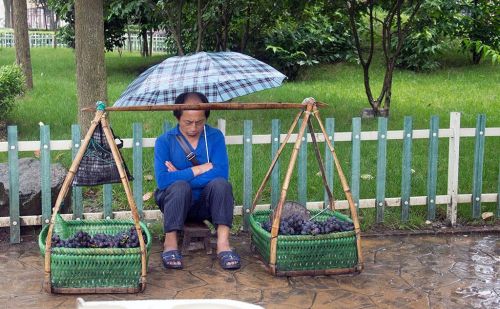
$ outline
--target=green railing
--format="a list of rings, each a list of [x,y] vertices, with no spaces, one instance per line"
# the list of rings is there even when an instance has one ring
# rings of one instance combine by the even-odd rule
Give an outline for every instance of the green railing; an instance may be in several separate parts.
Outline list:
[[[472,218],[480,218],[481,203],[496,203],[495,217],[500,217],[500,168],[498,172],[498,192],[483,193],[483,170],[485,151],[485,137],[500,137],[500,127],[486,128],[486,115],[478,115],[476,128],[460,128],[460,113],[450,113],[450,128],[439,129],[439,119],[436,115],[431,118],[429,129],[413,130],[411,117],[405,117],[403,130],[387,131],[387,118],[378,118],[378,131],[361,131],[361,118],[352,118],[352,132],[334,132],[334,119],[328,117],[325,121],[327,134],[332,143],[341,142],[351,142],[350,173],[345,171],[346,175],[350,175],[350,187],[356,208],[376,208],[376,222],[383,222],[386,206],[401,206],[401,222],[408,222],[410,215],[410,206],[427,205],[427,219],[432,220],[436,219],[436,204],[446,205],[447,217],[453,225],[457,222],[457,203],[468,203],[472,204]],[[45,125],[40,127],[40,141],[18,141],[17,126],[8,126],[8,142],[0,142],[0,152],[8,152],[10,217],[0,217],[0,227],[10,227],[10,243],[18,243],[20,239],[20,225],[48,225],[51,213],[51,177],[50,173],[51,151],[71,150],[73,159],[81,144],[81,134],[79,125],[72,125],[72,140],[50,140],[50,127]],[[252,121],[246,120],[243,124],[243,135],[226,136],[226,144],[231,145],[243,145],[243,205],[235,207],[235,213],[244,215],[244,229],[248,228],[248,217],[254,192],[253,186],[262,179],[254,179],[253,168],[253,144],[270,144],[271,154],[275,154],[279,147],[282,134],[279,120],[272,120],[271,135],[253,135]],[[41,193],[42,209],[41,216],[20,216],[19,205],[19,151],[40,151],[41,173]],[[156,219],[161,217],[159,210],[143,210],[143,149],[154,147],[155,138],[143,138],[142,123],[133,123],[133,138],[124,139],[124,148],[132,148],[133,172],[134,180],[132,185],[135,201],[140,214],[144,219]],[[103,212],[84,213],[82,191],[81,187],[74,187],[72,192],[73,214],[64,216],[76,220],[87,218],[119,218],[130,217],[130,211],[113,211],[111,185],[103,185]],[[361,159],[361,147],[363,141],[376,141],[376,186],[375,197],[360,199]],[[401,190],[399,197],[386,197],[386,174],[388,169],[387,154],[387,140],[402,140]],[[419,139],[428,139],[426,192],[426,196],[412,196],[412,175],[413,141]],[[458,194],[460,137],[473,137],[475,141],[473,164],[473,179],[472,192],[467,194]],[[308,208],[323,208],[329,202],[317,201],[308,201],[307,182],[307,147],[301,147],[298,159],[298,191],[299,202],[306,204]],[[448,176],[447,195],[437,195],[439,138],[448,140]],[[280,167],[278,162],[271,176],[271,186],[270,205],[276,205],[280,192]],[[326,147],[324,157],[327,180],[330,185],[334,184],[334,167],[331,154]],[[339,209],[347,209],[347,200],[337,200],[335,205]],[[225,133],[225,120],[219,120],[218,127]],[[324,142],[323,134],[315,134],[318,142]],[[294,143],[296,138],[294,133],[288,143]],[[311,141],[309,135],[307,140],[303,139],[303,146]],[[165,123],[164,130],[171,128],[171,124]],[[498,156],[498,149],[494,149],[490,152]],[[257,206],[265,209],[269,204]]]

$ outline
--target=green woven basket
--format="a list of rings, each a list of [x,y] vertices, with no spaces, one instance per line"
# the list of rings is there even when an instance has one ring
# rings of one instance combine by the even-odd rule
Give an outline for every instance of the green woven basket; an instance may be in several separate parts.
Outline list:
[[[106,292],[124,292],[131,293],[140,291],[141,266],[141,256],[140,247],[134,248],[73,248],[51,247],[51,284],[52,290],[67,293],[87,291],[99,292],[99,288]],[[54,226],[53,233],[58,234],[61,238],[66,239],[81,230],[93,235],[98,233],[113,234],[130,229],[135,223],[131,220],[78,220],[64,221],[58,214]],[[145,224],[140,222],[141,228],[146,233],[146,262],[151,251],[152,237]],[[42,230],[39,236],[39,244],[41,255],[45,255],[45,244],[49,226],[47,225]]]
[[[358,270],[358,257],[356,241],[356,236],[354,231],[348,231],[317,235],[315,236],[309,235],[278,235],[277,239],[276,262],[275,266],[276,270],[276,275],[315,275],[354,272]],[[261,224],[268,220],[271,210],[262,210],[260,211],[254,211],[250,216],[250,226],[252,243],[254,247],[262,257],[264,261],[269,267],[270,259],[270,246],[271,234],[262,228]],[[334,216],[341,220],[351,222],[350,218],[338,212],[327,210],[317,216],[314,220],[323,221],[329,217]],[[314,210],[311,213],[312,217],[320,211]]]

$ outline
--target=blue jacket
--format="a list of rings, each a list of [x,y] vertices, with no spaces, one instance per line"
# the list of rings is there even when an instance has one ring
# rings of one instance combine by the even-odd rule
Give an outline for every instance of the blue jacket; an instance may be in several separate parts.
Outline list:
[[[191,169],[192,163],[187,160],[184,152],[176,139],[175,135],[181,135],[178,124],[176,127],[158,137],[155,143],[154,154],[154,162],[155,176],[158,187],[161,190],[166,188],[176,181],[181,180],[187,181],[191,185],[194,200],[198,200],[203,187],[213,179],[221,177],[228,179],[229,171],[229,164],[226,146],[224,137],[221,131],[215,128],[205,125],[210,161],[213,165],[213,169],[195,177]],[[197,147],[194,151],[186,139],[187,144],[195,154],[197,159],[200,164],[207,163],[207,159],[204,134],[203,131],[200,135]],[[168,172],[165,161],[171,161],[178,171]]]

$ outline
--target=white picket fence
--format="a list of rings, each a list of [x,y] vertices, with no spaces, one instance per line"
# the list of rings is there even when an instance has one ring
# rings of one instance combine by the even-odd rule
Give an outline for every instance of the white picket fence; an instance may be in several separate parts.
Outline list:
[[[64,43],[53,33],[47,32],[30,32],[29,36],[30,38],[30,47],[34,48],[41,47],[55,47],[57,43],[57,47],[66,47]],[[131,35],[129,40],[127,35],[124,36],[124,45],[121,51],[126,51],[130,50],[135,51],[140,51],[142,44],[142,38],[135,33]],[[167,38],[164,34],[158,33],[153,33],[153,42],[152,46],[153,52],[165,52],[165,42]],[[0,47],[15,47],[14,32],[0,32]]]

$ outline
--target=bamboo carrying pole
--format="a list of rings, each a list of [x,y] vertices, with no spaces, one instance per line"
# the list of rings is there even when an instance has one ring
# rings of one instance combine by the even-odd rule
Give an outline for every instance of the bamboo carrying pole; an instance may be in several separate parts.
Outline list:
[[[123,166],[123,161],[116,144],[112,133],[108,125],[105,113],[101,119],[102,127],[106,137],[107,141],[110,146],[114,159],[118,169],[121,181],[125,190],[128,202],[130,206],[132,215],[138,236],[141,252],[141,263],[142,267],[141,280],[141,291],[145,290],[146,282],[147,265],[146,258],[146,248],[140,225],[140,221],[137,208],[133,196],[128,178]]]
[[[81,146],[77,153],[69,170],[66,176],[55,203],[50,221],[46,240],[45,257],[45,288],[47,292],[51,293],[50,273],[51,257],[50,255],[51,251],[51,240],[56,216],[63,201],[68,191],[72,181],[87,148],[93,133],[104,113],[104,110],[98,110],[96,113],[89,129],[85,136]]]
[[[179,104],[150,105],[136,106],[112,107],[107,107],[105,111],[154,111],[193,110],[247,110],[270,109],[304,109],[304,104],[296,103],[281,103],[278,102],[274,103],[217,103]],[[81,111],[95,111],[95,108],[85,108]],[[317,106],[320,107],[327,106],[323,103],[317,102]]]

